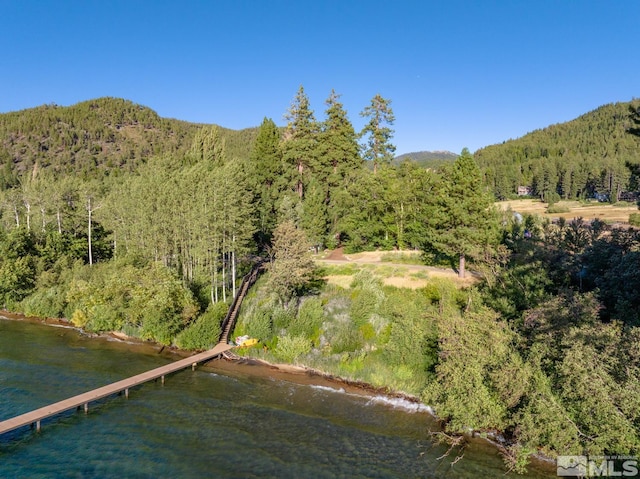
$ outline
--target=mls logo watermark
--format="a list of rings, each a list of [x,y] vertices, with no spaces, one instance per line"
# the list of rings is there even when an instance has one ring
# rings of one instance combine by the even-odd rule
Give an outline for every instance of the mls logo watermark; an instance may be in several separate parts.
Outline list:
[[[557,461],[557,475],[565,477],[576,477],[580,478],[595,477],[618,477],[622,478],[631,477],[640,477],[639,461],[637,456],[580,456],[558,456]]]

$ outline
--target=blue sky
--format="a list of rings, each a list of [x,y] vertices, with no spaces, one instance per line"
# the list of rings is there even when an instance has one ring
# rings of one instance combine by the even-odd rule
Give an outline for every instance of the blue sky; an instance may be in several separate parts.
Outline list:
[[[162,116],[194,122],[212,123],[235,129],[259,125],[265,116],[280,124],[300,85],[305,88],[318,119],[324,119],[325,101],[332,88],[338,92],[356,130],[364,126],[360,113],[377,93],[391,100],[396,119],[394,140],[398,154],[422,150],[475,150],[556,123],[568,121],[607,103],[628,101],[640,95],[640,62],[638,56],[640,2],[635,0],[412,0],[173,0],[56,0],[0,0],[0,112],[14,111],[47,103],[67,105],[102,96],[122,97],[152,108]]]

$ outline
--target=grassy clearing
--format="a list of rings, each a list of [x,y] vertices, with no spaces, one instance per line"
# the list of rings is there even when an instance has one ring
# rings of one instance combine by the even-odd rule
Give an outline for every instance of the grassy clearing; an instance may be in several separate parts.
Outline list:
[[[380,257],[380,261],[383,262],[420,265],[424,264],[422,259],[422,255],[421,251],[395,251],[391,252],[383,252]]]
[[[498,207],[504,210],[510,209],[515,212],[523,214],[532,214],[551,219],[560,218],[564,218],[570,220],[580,217],[586,220],[598,219],[608,223],[621,223],[628,224],[630,214],[637,213],[638,209],[637,204],[623,202],[612,204],[593,202],[584,203],[576,201],[563,201],[556,203],[550,213],[548,204],[534,199],[522,199],[499,202],[495,203]]]

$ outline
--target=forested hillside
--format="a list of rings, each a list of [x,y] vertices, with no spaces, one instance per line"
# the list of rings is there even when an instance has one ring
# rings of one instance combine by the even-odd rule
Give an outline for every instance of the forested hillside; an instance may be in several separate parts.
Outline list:
[[[195,134],[203,125],[159,117],[153,110],[124,99],[112,98],[99,98],[67,107],[48,105],[10,113],[0,114],[0,190],[16,184],[20,176],[32,172],[34,166],[59,175],[72,174],[88,179],[131,172],[151,157],[169,154],[181,156],[190,148]],[[236,131],[221,129],[230,155],[246,157],[256,133],[255,129]]]
[[[518,186],[531,186],[532,194],[546,201],[554,202],[560,199],[581,199],[593,197],[596,192],[609,195],[612,201],[619,200],[622,192],[638,191],[638,167],[640,163],[640,137],[629,132],[634,124],[630,111],[640,105],[639,99],[631,102],[605,105],[570,122],[548,126],[517,139],[486,147],[475,152],[475,159],[485,173],[485,179],[498,199],[510,198],[516,194]]]

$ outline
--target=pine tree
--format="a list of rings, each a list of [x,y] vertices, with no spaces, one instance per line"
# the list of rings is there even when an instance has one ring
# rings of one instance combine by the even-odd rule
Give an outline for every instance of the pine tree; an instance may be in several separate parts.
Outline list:
[[[395,147],[390,141],[394,132],[390,127],[394,124],[395,118],[390,105],[391,101],[384,98],[378,93],[372,100],[370,105],[365,108],[361,113],[362,117],[369,118],[369,122],[366,124],[361,133],[361,137],[369,136],[363,148],[364,153],[363,155],[365,159],[373,162],[374,174],[380,166],[390,164],[394,157]]]
[[[286,170],[285,175],[299,198],[304,198],[304,190],[312,168],[317,160],[317,144],[318,126],[313,112],[310,108],[309,100],[301,85],[285,118],[288,122],[284,135],[282,146],[283,156]]]
[[[327,108],[326,113],[327,117],[322,126],[322,130],[319,136],[319,151],[320,163],[323,169],[323,175],[331,179],[332,184],[337,183],[339,178],[344,177],[348,171],[359,169],[362,165],[362,161],[358,154],[357,136],[353,127],[342,104],[338,101],[340,97],[333,89],[326,102]],[[319,181],[324,178],[318,177]]]
[[[301,221],[304,230],[311,244],[317,252],[320,248],[324,246],[327,233],[327,214],[326,187],[317,180],[313,179],[309,183],[303,204],[303,209]]]
[[[276,204],[279,197],[283,172],[282,153],[280,149],[280,141],[281,135],[279,129],[271,119],[264,118],[259,130],[254,146],[250,155],[250,160],[254,177],[254,188],[258,217],[258,232],[262,241],[268,241],[276,224]]]
[[[318,182],[325,185],[326,193],[326,209],[328,216],[326,220],[330,231],[335,231],[338,221],[340,208],[337,204],[340,190],[344,190],[346,186],[346,178],[353,172],[362,169],[362,160],[359,155],[357,137],[353,126],[349,120],[347,114],[339,100],[339,96],[333,89],[326,102],[327,108],[326,113],[327,117],[322,125],[322,129],[319,135],[318,154],[318,172],[314,175]]]
[[[459,275],[462,279],[465,275],[465,262],[467,257],[480,261],[484,253],[497,243],[499,239],[497,217],[492,206],[493,198],[486,192],[481,180],[481,173],[469,151],[465,148],[450,169],[445,171],[439,192],[429,197],[423,216],[425,227],[422,243],[422,250],[428,253],[441,254],[451,259],[457,258],[459,262]]]

